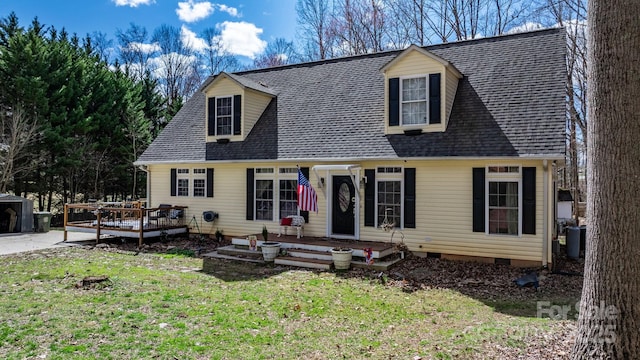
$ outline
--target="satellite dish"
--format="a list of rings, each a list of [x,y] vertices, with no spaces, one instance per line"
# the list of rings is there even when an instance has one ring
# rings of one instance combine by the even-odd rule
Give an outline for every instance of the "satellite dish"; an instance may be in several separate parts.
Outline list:
[[[203,216],[203,220],[207,222],[213,222],[217,217],[218,219],[218,213],[217,213],[213,211],[204,211],[202,215]]]

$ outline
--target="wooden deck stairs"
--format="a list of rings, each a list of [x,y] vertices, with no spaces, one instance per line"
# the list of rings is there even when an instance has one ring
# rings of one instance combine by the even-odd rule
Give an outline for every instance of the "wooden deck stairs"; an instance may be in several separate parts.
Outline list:
[[[280,243],[280,254],[274,259],[274,264],[279,265],[326,270],[333,270],[333,264],[331,250],[336,247],[349,247],[353,249],[352,268],[366,268],[376,270],[385,271],[403,259],[403,254],[397,251],[393,244],[387,243],[360,241],[352,241],[307,237],[298,239],[294,236],[283,236],[270,241],[276,241]],[[230,245],[219,248],[215,251],[203,255],[203,267],[205,271],[215,265],[215,259],[221,259],[259,263],[264,263],[260,247],[264,241],[258,240],[258,250],[249,250],[249,240],[242,238],[233,238]],[[373,256],[373,264],[366,264],[364,249],[371,248]]]

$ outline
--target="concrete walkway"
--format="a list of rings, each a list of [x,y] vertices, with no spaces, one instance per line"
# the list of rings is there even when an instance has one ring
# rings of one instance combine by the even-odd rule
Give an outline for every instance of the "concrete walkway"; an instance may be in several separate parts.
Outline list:
[[[60,230],[52,230],[46,233],[26,233],[4,234],[0,235],[0,255],[4,255],[43,249],[78,245],[77,242],[90,241],[95,242],[95,234],[72,232],[68,232],[68,241],[63,243],[63,236],[64,232]]]

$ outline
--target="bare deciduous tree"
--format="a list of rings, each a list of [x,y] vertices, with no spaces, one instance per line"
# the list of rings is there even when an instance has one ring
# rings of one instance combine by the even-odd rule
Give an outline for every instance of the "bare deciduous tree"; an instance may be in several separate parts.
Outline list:
[[[300,36],[309,60],[325,59],[331,57],[333,42],[328,31],[331,18],[332,9],[329,1],[323,0],[297,0],[296,7],[297,17],[297,21],[301,31]]]
[[[124,66],[126,71],[137,80],[143,79],[145,74],[148,69],[149,60],[154,56],[158,49],[156,45],[148,43],[149,39],[147,30],[144,27],[131,23],[129,28],[125,31],[119,29],[115,32],[119,45],[119,59]]]
[[[587,208],[588,218],[585,275],[573,359],[640,359],[640,260],[640,223],[638,219],[640,204],[638,197],[640,190],[640,147],[637,142],[640,135],[640,122],[637,117],[640,110],[638,77],[640,69],[640,4],[637,0],[590,0],[588,30],[588,103],[588,184]]]
[[[219,72],[224,71],[232,72],[240,69],[241,67],[240,63],[236,57],[226,51],[221,41],[220,35],[220,31],[214,28],[207,28],[201,33],[206,45],[202,55],[206,76],[218,74]]]
[[[154,66],[153,72],[158,80],[168,104],[170,108],[175,102],[188,97],[195,91],[200,83],[197,58],[190,44],[185,44],[181,35],[181,29],[167,25],[162,25],[154,31],[152,39],[159,47],[159,56],[154,59]]]
[[[26,148],[37,140],[38,133],[36,121],[28,117],[21,106],[14,106],[10,112],[5,110],[0,115],[0,124],[2,131],[0,142],[0,180],[0,193],[5,193],[15,177],[32,169],[34,164],[29,161],[25,161],[29,154],[25,153]]]
[[[268,43],[267,47],[262,55],[254,59],[254,68],[262,68],[285,65],[297,62],[298,60],[298,55],[295,50],[294,44],[283,38],[277,38],[272,42]]]

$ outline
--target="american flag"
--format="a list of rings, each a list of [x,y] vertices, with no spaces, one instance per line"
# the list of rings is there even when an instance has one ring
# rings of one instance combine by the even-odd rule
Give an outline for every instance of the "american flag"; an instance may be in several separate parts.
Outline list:
[[[298,206],[300,210],[305,211],[313,211],[318,212],[317,194],[299,168],[298,171],[298,185],[297,189],[298,201]]]

